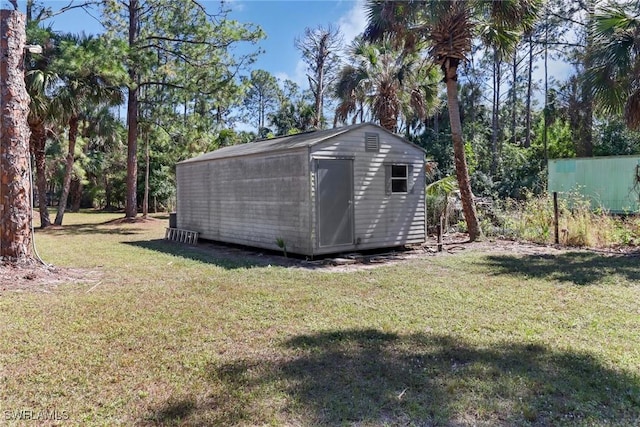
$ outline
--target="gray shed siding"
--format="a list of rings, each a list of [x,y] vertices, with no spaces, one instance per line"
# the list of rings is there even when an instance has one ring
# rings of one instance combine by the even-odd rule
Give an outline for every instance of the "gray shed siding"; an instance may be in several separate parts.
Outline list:
[[[198,231],[202,238],[278,250],[276,239],[282,238],[291,252],[310,253],[310,209],[308,148],[292,152],[245,156],[209,161],[197,161],[177,165],[178,198],[177,203],[177,223],[179,228]]]
[[[344,247],[340,250],[370,249],[424,242],[426,235],[424,151],[374,126],[364,126],[311,147],[311,161],[320,158],[353,158],[354,190],[354,245]],[[410,189],[407,194],[386,194],[386,182],[385,165],[404,164],[413,166],[409,180]],[[365,133],[378,133],[381,147],[378,152],[365,151]],[[312,217],[312,228],[314,235],[314,253],[319,254],[335,252],[332,248],[318,248],[316,236],[317,226],[315,208]],[[311,198],[315,204],[315,177],[312,173]]]
[[[275,250],[279,250],[275,240],[282,237],[289,252],[310,255],[388,247],[424,242],[426,236],[424,180],[424,152],[418,147],[374,125],[365,124],[339,129],[323,131],[221,149],[177,164],[177,224],[179,228],[198,231],[203,238]],[[353,223],[353,244],[321,246],[319,241],[318,204],[316,190],[317,166],[320,159],[348,159],[351,163],[353,192],[350,210]],[[408,165],[410,174],[407,193],[389,193],[388,170],[394,164]],[[379,151],[367,151],[365,145],[365,133],[379,134]],[[325,195],[331,203],[338,199],[331,186],[325,188]],[[328,212],[341,212],[330,207]],[[333,183],[343,184],[341,179]]]

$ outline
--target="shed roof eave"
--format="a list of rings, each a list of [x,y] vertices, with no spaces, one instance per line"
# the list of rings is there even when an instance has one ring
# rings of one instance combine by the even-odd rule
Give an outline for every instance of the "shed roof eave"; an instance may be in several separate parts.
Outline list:
[[[368,126],[374,127],[379,131],[383,132],[419,151],[426,154],[424,149],[401,136],[393,133],[374,123],[367,122],[354,125],[346,126],[339,128],[308,132],[269,139],[226,147],[197,156],[177,163],[177,165],[188,163],[241,157],[269,153],[280,153],[297,150],[303,148],[309,148],[330,140],[346,133]]]
[[[283,152],[309,147],[353,130],[366,124],[367,123],[320,131],[314,131],[280,137],[226,147],[200,155],[196,157],[178,162],[180,164],[193,162],[245,156],[256,154]]]

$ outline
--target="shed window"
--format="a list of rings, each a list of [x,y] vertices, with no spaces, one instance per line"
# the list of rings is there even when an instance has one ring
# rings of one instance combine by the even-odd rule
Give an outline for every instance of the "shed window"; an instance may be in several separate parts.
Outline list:
[[[391,165],[391,193],[407,193],[408,189],[408,169],[407,165]]]
[[[379,134],[375,133],[367,133],[369,132],[365,133],[365,151],[370,152],[378,152],[380,148],[379,138]]]

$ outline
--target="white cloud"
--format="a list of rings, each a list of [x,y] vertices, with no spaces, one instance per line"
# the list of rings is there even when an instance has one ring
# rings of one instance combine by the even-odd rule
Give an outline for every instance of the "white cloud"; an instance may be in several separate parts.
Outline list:
[[[288,80],[292,80],[286,72],[277,72],[273,75],[280,81]]]
[[[346,14],[339,18],[337,24],[339,27],[343,36],[344,36],[345,46],[350,44],[356,36],[363,32],[366,27],[367,23],[364,0],[356,0],[353,5],[353,6]]]
[[[568,79],[568,78],[574,71],[572,64],[562,59],[553,59],[549,58],[548,63],[548,73],[549,83],[553,80],[557,82],[562,82]],[[539,59],[535,64],[535,68],[533,74],[533,81],[544,81],[544,63],[543,59]]]
[[[240,0],[226,0],[226,1],[234,12],[241,12],[245,10],[246,5]]]
[[[306,68],[306,64],[300,58],[296,64],[293,75],[289,75],[288,73],[284,72],[279,72],[275,73],[275,76],[279,81],[290,80],[297,84],[303,89],[307,88],[308,82],[306,75],[307,71]]]
[[[354,38],[364,31],[367,23],[364,5],[364,0],[357,0],[354,2],[350,2],[351,8],[335,22],[344,38],[344,47],[348,46]],[[280,81],[289,80],[293,81],[299,85],[302,90],[308,88],[307,69],[306,65],[302,59],[298,59],[292,74],[285,72],[278,72],[274,74]]]

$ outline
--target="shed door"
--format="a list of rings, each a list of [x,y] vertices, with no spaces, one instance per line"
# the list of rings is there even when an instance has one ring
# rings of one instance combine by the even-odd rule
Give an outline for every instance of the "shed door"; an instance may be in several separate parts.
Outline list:
[[[318,159],[316,164],[317,176],[316,185],[319,246],[323,247],[353,244],[354,227],[352,203],[353,199],[353,160],[347,159]]]

